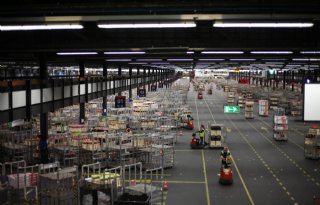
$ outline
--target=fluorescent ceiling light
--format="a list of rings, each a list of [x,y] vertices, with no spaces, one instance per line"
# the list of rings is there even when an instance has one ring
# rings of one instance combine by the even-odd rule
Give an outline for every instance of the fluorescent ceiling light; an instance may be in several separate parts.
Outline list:
[[[162,59],[138,59],[135,61],[148,61],[146,62],[155,61],[162,61]]]
[[[252,51],[249,53],[254,54],[291,54],[294,52],[290,51]]]
[[[239,28],[306,28],[311,27],[315,24],[311,23],[219,23],[217,22],[213,24],[213,27],[230,28],[238,27]]]
[[[185,53],[190,54],[194,54],[194,51],[188,51]]]
[[[297,58],[295,59],[291,59],[294,61],[320,61],[320,58],[303,58],[299,59]]]
[[[169,61],[193,61],[193,59],[166,59]]]
[[[226,59],[197,59],[200,61],[223,61]]]
[[[171,63],[167,62],[156,62],[158,63],[154,62],[150,64],[157,65],[169,65]]]
[[[132,62],[127,64],[136,65],[144,65],[148,63],[145,62]]]
[[[56,30],[73,29],[83,29],[83,26],[79,24],[54,24],[44,25],[38,24],[40,25],[1,25],[0,28],[1,31],[18,31],[37,30]]]
[[[201,54],[242,54],[245,52],[241,51],[202,51]]]
[[[105,61],[112,62],[127,62],[132,60],[130,59],[108,59]]]
[[[111,29],[132,28],[187,28],[196,27],[196,24],[193,22],[177,22],[175,23],[116,23],[98,24],[99,29],[100,28]]]
[[[255,61],[257,59],[230,59],[230,61]]]
[[[299,53],[304,54],[320,54],[320,51],[302,51]]]
[[[111,55],[117,55],[126,54],[124,55],[129,54],[145,54],[145,52],[143,51],[113,51],[111,52],[104,52],[104,54]]]
[[[288,59],[286,59],[261,59],[264,61],[284,61]]]
[[[99,53],[95,52],[59,52],[55,54],[59,55],[96,55]]]
[[[292,64],[288,64],[288,65],[285,66],[288,67],[300,67],[302,65],[298,65],[296,64],[297,65]]]

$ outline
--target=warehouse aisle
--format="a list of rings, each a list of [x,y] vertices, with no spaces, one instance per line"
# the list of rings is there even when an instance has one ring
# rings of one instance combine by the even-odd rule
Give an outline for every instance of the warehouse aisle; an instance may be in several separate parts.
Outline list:
[[[268,117],[258,117],[256,109],[254,120],[245,120],[243,111],[239,114],[223,114],[223,106],[226,101],[226,94],[221,91],[214,89],[213,95],[204,94],[204,99],[199,101],[196,97],[196,93],[191,86],[188,96],[188,103],[193,113],[195,128],[198,128],[202,123],[206,126],[213,122],[226,125],[226,142],[231,152],[233,159],[234,185],[228,186],[223,186],[218,183],[218,176],[220,165],[220,150],[205,149],[203,150],[191,150],[189,144],[191,137],[192,131],[184,131],[176,147],[176,164],[174,168],[166,170],[167,178],[169,185],[169,190],[167,194],[166,204],[240,204],[283,204],[313,204],[312,199],[313,195],[320,195],[320,161],[306,160],[303,154],[303,140],[304,134],[308,128],[301,122],[290,120],[289,125],[289,141],[285,142],[277,142],[272,139],[272,111]]]

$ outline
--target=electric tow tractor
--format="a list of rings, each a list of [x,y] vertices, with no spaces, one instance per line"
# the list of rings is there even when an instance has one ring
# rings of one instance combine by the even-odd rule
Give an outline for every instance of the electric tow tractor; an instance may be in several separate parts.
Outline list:
[[[226,134],[223,134],[224,126],[223,124],[211,124],[210,127],[209,143],[209,148],[215,149],[214,148],[218,149],[222,149],[224,146],[224,138]],[[224,133],[226,133],[225,131]]]
[[[180,127],[188,130],[192,130],[194,129],[193,118],[190,114],[184,114],[180,116],[179,117]]]
[[[198,137],[196,133],[193,133],[192,136],[190,144],[191,149],[201,149],[205,148],[206,144],[205,142],[203,143],[201,143],[200,137]]]
[[[225,185],[229,185],[233,184],[233,173],[231,167],[231,159],[230,152],[226,149],[224,149],[221,153],[221,165],[219,177],[219,183]]]

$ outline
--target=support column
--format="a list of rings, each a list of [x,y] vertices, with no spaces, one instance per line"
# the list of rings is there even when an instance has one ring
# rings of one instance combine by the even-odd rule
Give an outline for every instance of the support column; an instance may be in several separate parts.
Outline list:
[[[303,95],[304,91],[305,77],[305,70],[301,70],[302,75],[300,76],[302,76],[301,79],[301,87],[302,85],[301,89],[301,92]]]
[[[249,70],[248,76],[249,86],[251,83],[251,71]]]
[[[79,123],[82,124],[84,124],[85,118],[85,102],[80,102],[80,109],[79,113],[80,113],[79,119]],[[85,75],[85,69],[84,62],[82,61],[80,61],[79,66],[80,76],[79,74],[80,81],[78,82],[80,82],[84,79]],[[87,96],[87,83],[85,80],[86,86],[85,84],[86,90],[86,98]],[[79,99],[80,97],[80,92],[79,94]]]
[[[285,71],[283,71],[283,90],[285,90],[286,86],[286,78],[287,72]]]
[[[129,70],[129,100],[132,100],[132,68],[130,65]]]
[[[118,67],[118,74],[120,81],[119,80],[120,84],[120,88],[121,87],[123,86],[122,81],[122,68],[120,64]],[[119,91],[118,94],[120,97],[122,95],[121,91]]]
[[[273,90],[275,90],[275,86],[277,83],[275,82],[277,82],[276,78],[276,74],[274,70],[273,77],[273,85],[272,83]]]
[[[106,90],[105,88],[105,91],[103,91],[103,95],[102,97],[103,101],[102,104],[103,110],[102,115],[105,116],[106,116],[107,110],[107,65],[104,61],[103,66],[103,82],[105,86]]]
[[[145,86],[146,82],[146,68],[143,68],[143,85],[144,83],[143,88],[146,89],[146,84]]]
[[[48,146],[47,142],[48,136],[48,114],[47,112],[43,112],[43,89],[45,86],[48,80],[48,75],[47,62],[45,57],[41,55],[39,63],[40,72],[40,76],[39,76],[42,81],[41,85],[40,94],[41,109],[40,118],[40,126],[39,149],[40,153],[41,163],[48,163]]]
[[[151,70],[152,69],[148,68],[148,79],[149,77],[148,82],[148,92],[150,92],[150,82]]]
[[[295,83],[294,78],[294,70],[291,70],[291,90],[294,91],[294,81]]]
[[[40,116],[40,138],[39,145],[40,153],[41,163],[48,163],[49,159],[48,152],[48,146],[47,142],[48,136],[48,113],[41,113]]]

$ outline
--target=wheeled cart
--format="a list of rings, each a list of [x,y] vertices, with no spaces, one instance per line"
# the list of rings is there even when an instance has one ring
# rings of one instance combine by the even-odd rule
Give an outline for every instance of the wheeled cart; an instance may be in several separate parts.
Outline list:
[[[283,108],[276,108],[274,113],[274,117],[273,128],[274,132],[273,136],[275,140],[280,141],[284,141],[288,140],[288,119],[286,115],[285,117],[285,112]]]
[[[316,125],[312,125],[309,129],[309,130],[305,137],[304,146],[305,154],[305,158],[314,159],[320,159],[320,126]]]
[[[259,116],[262,116],[267,117],[269,114],[269,105],[268,100],[260,100],[258,101],[259,105]]]
[[[223,148],[224,141],[224,137],[222,131],[224,125],[220,124],[211,124],[210,127],[209,145],[209,148]]]
[[[251,99],[247,99],[245,103],[245,118],[248,119],[252,119],[254,118],[253,111],[254,101]]]

